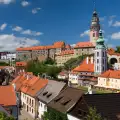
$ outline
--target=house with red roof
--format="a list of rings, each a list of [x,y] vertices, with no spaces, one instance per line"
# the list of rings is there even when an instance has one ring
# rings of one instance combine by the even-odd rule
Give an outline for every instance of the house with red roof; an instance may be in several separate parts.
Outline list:
[[[92,55],[91,57],[87,57],[85,60],[84,59],[82,63],[71,71],[69,75],[69,82],[73,84],[76,84],[82,86],[88,86],[89,84],[93,85],[97,84],[97,79],[94,74],[94,61]]]
[[[9,85],[7,86],[0,86],[0,97],[1,95],[0,100],[0,105],[7,111],[8,111],[9,114],[13,116],[16,120],[18,120],[18,114],[19,114],[18,110],[17,101],[17,97],[15,89],[13,85]]]
[[[65,71],[61,71],[58,75],[58,79],[63,80],[67,80],[69,77],[69,72],[64,70]]]
[[[99,76],[98,77],[98,84],[96,85],[95,86],[99,88],[107,89],[119,91],[120,89],[120,70],[108,70]]]
[[[40,90],[41,92],[43,88],[47,85],[48,81],[47,79],[44,79],[37,77],[30,73],[21,72],[12,82],[12,85],[13,83],[16,87],[16,91],[19,96],[21,107],[22,105],[23,110],[27,111],[30,115],[31,117],[35,119],[36,118],[38,117],[38,101],[36,97],[36,95],[39,91],[40,94]]]

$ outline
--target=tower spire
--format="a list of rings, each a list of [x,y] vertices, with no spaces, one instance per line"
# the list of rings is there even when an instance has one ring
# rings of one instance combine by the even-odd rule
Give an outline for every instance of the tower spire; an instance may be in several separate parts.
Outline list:
[[[93,0],[94,7],[94,11],[96,11],[96,5],[95,0]]]

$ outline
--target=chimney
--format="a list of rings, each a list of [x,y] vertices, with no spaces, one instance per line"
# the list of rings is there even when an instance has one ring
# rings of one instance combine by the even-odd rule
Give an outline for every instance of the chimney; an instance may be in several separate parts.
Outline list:
[[[93,64],[93,57],[91,57],[91,64]]]
[[[16,86],[14,82],[12,85],[14,89],[15,92],[16,90]]]
[[[88,87],[88,94],[92,94],[92,86],[90,84]]]
[[[88,64],[89,60],[88,56],[86,59],[86,63]]]
[[[38,77],[40,78],[40,73],[38,73]]]
[[[29,75],[27,73],[27,80],[29,80]]]
[[[23,70],[23,74],[25,72],[24,68]]]

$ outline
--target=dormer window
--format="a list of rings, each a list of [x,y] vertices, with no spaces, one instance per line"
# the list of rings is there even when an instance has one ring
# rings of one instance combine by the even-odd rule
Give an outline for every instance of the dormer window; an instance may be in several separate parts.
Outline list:
[[[68,104],[71,100],[67,100],[63,102],[62,101],[62,105],[64,105],[64,106]]]
[[[47,96],[48,99],[52,94],[53,93],[49,93]]]
[[[60,97],[54,100],[56,102],[60,101],[63,97],[63,96]]]
[[[44,92],[43,95],[44,96],[49,92]]]

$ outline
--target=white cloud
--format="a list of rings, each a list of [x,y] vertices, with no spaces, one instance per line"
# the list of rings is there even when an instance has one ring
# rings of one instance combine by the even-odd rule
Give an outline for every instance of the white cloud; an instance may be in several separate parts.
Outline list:
[[[5,29],[7,26],[7,24],[5,23],[1,25],[0,28],[1,31]]]
[[[29,5],[31,4],[29,2],[24,0],[24,1],[21,2],[21,4],[24,8],[25,7]]]
[[[117,15],[113,15],[109,17],[108,25],[111,26],[113,25],[113,20],[116,16]]]
[[[1,43],[0,41],[0,47],[1,51],[12,51],[16,49],[18,47],[22,47],[20,46],[24,47],[36,45],[40,44],[40,41],[35,39],[31,39],[23,37],[17,37],[12,34],[2,34],[4,35],[0,35],[0,39]]]
[[[88,30],[84,31],[84,32],[80,34],[80,37],[88,36],[89,34],[89,30]]]
[[[118,33],[113,33],[111,36],[111,38],[116,40],[120,39],[120,32],[116,32]]]
[[[32,32],[29,28],[28,30],[25,30],[20,33],[23,34],[28,35],[39,36],[43,34],[44,33],[33,31]]]
[[[32,13],[35,14],[42,8],[34,8],[33,10],[32,8]]]
[[[100,17],[99,19],[100,21],[104,21],[105,19],[105,15],[104,17]]]
[[[108,18],[112,19],[116,17],[116,16],[117,15],[113,15]]]
[[[116,21],[112,26],[116,27],[120,27],[120,21]]]
[[[0,0],[0,4],[9,4],[15,1],[16,0]]]
[[[18,32],[23,30],[23,28],[18,26],[17,26],[11,30],[16,31]]]

